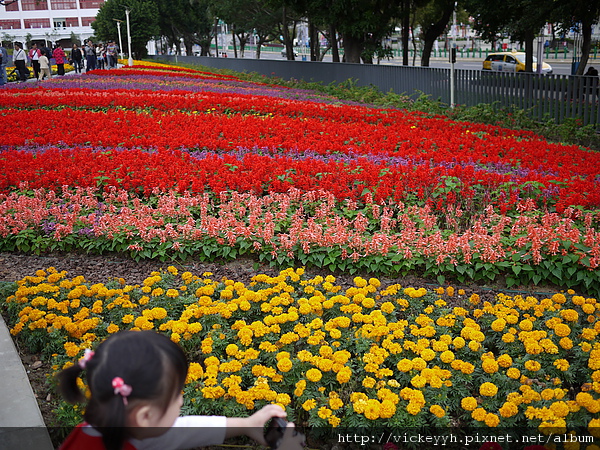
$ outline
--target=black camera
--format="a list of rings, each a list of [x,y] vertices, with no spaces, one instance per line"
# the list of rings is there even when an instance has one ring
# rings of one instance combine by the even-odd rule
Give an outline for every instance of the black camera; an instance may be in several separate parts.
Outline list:
[[[287,422],[283,419],[278,417],[273,417],[267,426],[264,432],[264,437],[266,441],[270,448],[274,450],[278,448],[285,432],[287,426]]]

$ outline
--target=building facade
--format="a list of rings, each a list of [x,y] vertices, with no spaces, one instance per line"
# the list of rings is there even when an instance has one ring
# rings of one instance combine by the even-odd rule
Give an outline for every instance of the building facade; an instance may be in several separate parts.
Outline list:
[[[51,46],[56,43],[69,44],[73,35],[82,41],[94,35],[94,31],[91,26],[101,6],[105,0],[19,0],[5,6],[0,6],[0,39],[25,43],[29,40],[38,43],[44,42],[46,46]]]

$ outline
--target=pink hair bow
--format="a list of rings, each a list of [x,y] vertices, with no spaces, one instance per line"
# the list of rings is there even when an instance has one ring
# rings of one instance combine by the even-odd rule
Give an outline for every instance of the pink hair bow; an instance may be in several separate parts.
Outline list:
[[[80,366],[82,370],[85,369],[87,364],[91,359],[94,355],[94,351],[90,350],[91,349],[86,349],[84,353],[84,356],[78,361],[78,365]]]
[[[127,397],[131,394],[132,390],[132,386],[125,384],[123,379],[119,377],[115,377],[112,381],[112,386],[114,389],[114,393],[122,396],[124,405],[127,406],[128,402],[127,401]]]

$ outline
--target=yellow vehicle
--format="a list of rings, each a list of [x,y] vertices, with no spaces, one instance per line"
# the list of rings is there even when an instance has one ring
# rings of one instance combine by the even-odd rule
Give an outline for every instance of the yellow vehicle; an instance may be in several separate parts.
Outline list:
[[[521,52],[498,52],[496,53],[490,53],[484,61],[483,64],[483,70],[487,70],[505,72],[521,72],[525,70],[525,53]],[[544,62],[542,65],[542,74],[552,74],[552,67],[548,64]],[[533,73],[537,72],[537,59],[534,55],[533,60]]]

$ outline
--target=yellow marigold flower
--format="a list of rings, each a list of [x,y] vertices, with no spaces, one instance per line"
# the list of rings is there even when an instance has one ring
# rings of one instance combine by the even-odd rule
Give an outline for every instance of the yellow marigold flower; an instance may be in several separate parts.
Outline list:
[[[373,388],[375,385],[376,381],[374,378],[370,377],[365,377],[363,380],[362,385],[367,388]]]
[[[508,369],[506,373],[509,378],[514,379],[519,379],[521,375],[520,371],[516,368],[512,367]]]
[[[455,356],[453,352],[449,350],[446,350],[440,354],[440,359],[445,363],[451,363],[455,358]]]
[[[466,341],[461,337],[455,337],[452,341],[452,343],[456,350],[457,349],[461,349],[466,346]]]
[[[551,299],[556,303],[557,303],[561,304],[566,302],[566,298],[564,294],[561,293],[557,293],[553,295]]]
[[[479,392],[481,395],[491,397],[496,395],[498,391],[498,389],[496,385],[490,382],[484,382],[480,387]]]
[[[122,320],[121,318],[122,323],[127,324],[128,324],[134,321],[134,316],[130,314],[123,316]]]
[[[571,309],[565,309],[560,311],[560,316],[565,320],[569,322],[577,322],[579,318],[579,314],[575,310]]]
[[[555,326],[554,329],[555,334],[560,337],[565,337],[569,335],[571,331],[570,327],[568,325],[560,323]]]
[[[421,371],[427,367],[427,362],[423,359],[419,357],[417,357],[412,360],[412,366],[414,370],[416,370]]]
[[[499,417],[495,414],[491,413],[488,413],[485,418],[484,423],[489,427],[497,427],[500,421]]]
[[[289,395],[285,393],[280,393],[276,395],[275,402],[281,405],[286,406],[290,404],[291,403],[291,399]]]
[[[302,405],[302,407],[305,411],[309,411],[315,408],[316,406],[316,400],[312,399],[308,399],[310,400],[306,400]]]
[[[560,339],[559,344],[563,349],[568,350],[572,349],[573,347],[573,343],[571,339],[566,337],[564,337]]]
[[[477,400],[473,397],[464,397],[461,401],[461,406],[464,410],[469,411],[473,411],[478,405]]]
[[[306,378],[311,381],[313,382],[317,382],[321,380],[322,376],[322,374],[320,370],[315,368],[310,368],[306,373]]]
[[[411,380],[411,383],[414,387],[419,389],[424,387],[427,383],[427,379],[423,376],[419,375],[415,375]]]
[[[508,418],[512,417],[518,413],[518,406],[512,402],[505,402],[501,408],[499,410],[500,415],[504,418]]]
[[[119,331],[119,326],[113,323],[111,323],[107,328],[107,333],[111,334],[115,333]]]
[[[502,341],[506,343],[510,343],[514,342],[515,338],[515,337],[513,334],[509,333],[504,333],[502,337]]]
[[[421,353],[420,355],[422,359],[426,361],[430,361],[434,359],[436,355],[436,354],[433,350],[429,349],[424,349]]]
[[[553,365],[562,371],[566,371],[569,369],[570,365],[568,361],[564,359],[558,359],[553,362]]]
[[[498,357],[497,361],[499,366],[505,368],[507,368],[511,366],[513,361],[511,357],[507,354],[502,354],[502,355]]]
[[[506,322],[503,318],[499,318],[495,320],[494,320],[491,325],[492,330],[496,331],[497,332],[503,331],[506,326]]]
[[[445,416],[445,410],[439,405],[432,405],[430,408],[430,412],[436,416],[436,417],[441,418]]]
[[[498,371],[499,367],[498,363],[493,359],[485,359],[482,363],[482,367],[485,372],[489,374],[495,373]]]
[[[277,368],[282,372],[288,372],[291,370],[293,365],[291,360],[288,358],[282,358],[277,364]]]
[[[63,346],[66,352],[67,356],[71,357],[75,357],[80,351],[80,347],[76,344],[72,342],[66,342]]]
[[[186,383],[189,383],[195,381],[199,379],[203,376],[203,371],[202,366],[198,363],[193,362],[189,364],[187,376],[186,381]]]
[[[326,419],[332,415],[332,411],[330,409],[323,406],[324,407],[319,408],[318,413],[317,413],[320,418],[325,419]]]
[[[328,423],[334,428],[339,426],[341,422],[341,419],[333,415],[328,418]]]
[[[541,364],[538,362],[534,360],[527,360],[524,365],[527,370],[535,372],[535,371],[539,371],[541,368]]]
[[[354,280],[353,279],[355,285],[360,288],[363,288],[367,286],[367,282],[364,278],[360,277],[355,277]]]
[[[533,328],[533,323],[532,321],[528,319],[523,319],[519,324],[519,328],[524,331],[531,331]]]
[[[472,304],[476,305],[480,303],[480,296],[477,294],[472,294],[469,299],[469,302]]]
[[[472,411],[471,416],[474,420],[482,422],[486,419],[487,413],[484,408],[479,407]]]
[[[345,383],[349,382],[350,379],[352,375],[352,371],[349,367],[345,366],[341,369],[340,369],[336,376],[337,381],[342,384]]]

